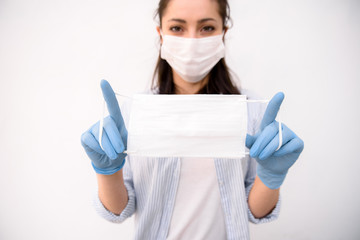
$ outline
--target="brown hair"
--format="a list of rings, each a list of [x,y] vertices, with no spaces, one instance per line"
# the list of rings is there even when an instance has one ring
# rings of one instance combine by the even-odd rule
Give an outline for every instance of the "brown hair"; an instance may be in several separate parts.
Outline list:
[[[213,68],[210,72],[209,79],[208,83],[201,89],[199,90],[198,94],[240,94],[239,90],[233,83],[230,76],[229,69],[226,64],[226,63],[223,57]],[[152,89],[157,91],[157,93],[162,94],[175,94],[175,86],[173,80],[172,68],[167,62],[167,61],[161,58],[159,53],[158,60],[154,72],[152,85]],[[225,29],[227,24],[230,19],[230,10],[229,5],[227,0],[217,0],[219,8],[218,10],[223,22],[223,29]],[[159,22],[160,28],[162,25],[162,17],[170,0],[160,0],[155,15],[159,17]],[[157,75],[157,81],[155,80]]]

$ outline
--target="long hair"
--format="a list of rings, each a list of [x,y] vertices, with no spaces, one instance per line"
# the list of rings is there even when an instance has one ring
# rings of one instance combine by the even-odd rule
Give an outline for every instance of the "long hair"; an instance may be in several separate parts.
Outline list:
[[[224,58],[222,58],[212,69],[209,74],[209,80],[203,88],[198,91],[199,94],[240,94],[239,90],[232,82],[228,66],[227,66]],[[152,84],[152,89],[156,91],[160,94],[175,94],[175,85],[173,79],[173,75],[171,67],[166,60],[160,58],[160,54],[159,55],[156,66],[154,72]],[[219,8],[219,13],[222,18],[223,25],[223,29],[225,29],[227,23],[230,19],[230,9],[227,0],[217,0]],[[158,16],[159,18],[160,27],[162,26],[162,22],[161,22],[163,14],[170,0],[160,0],[159,3],[158,8],[156,11],[155,17]]]

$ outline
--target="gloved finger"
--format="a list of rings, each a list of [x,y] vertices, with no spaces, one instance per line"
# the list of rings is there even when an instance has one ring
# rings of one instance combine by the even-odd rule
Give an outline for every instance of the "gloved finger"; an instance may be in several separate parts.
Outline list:
[[[124,123],[123,118],[121,114],[120,108],[114,92],[108,81],[104,80],[102,80],[100,85],[102,90],[103,96],[106,102],[109,113],[115,122],[116,126],[120,129],[120,127],[124,127],[125,126]]]
[[[280,92],[279,92],[271,99],[267,107],[260,126],[261,130],[265,129],[265,127],[272,123],[274,120],[275,122],[276,117],[284,98],[284,93]]]
[[[101,145],[102,143],[102,148],[106,155],[111,159],[115,159],[117,158],[117,154],[110,141],[107,133],[105,132],[107,131],[103,131]],[[98,143],[99,141],[99,123],[97,123],[91,128],[91,132],[95,137]]]
[[[91,132],[87,131],[81,135],[81,141],[82,145],[87,152],[90,151],[91,153],[91,151],[95,152],[99,154],[105,154],[105,153],[101,148],[98,142],[98,141]]]
[[[265,160],[266,159],[274,154],[279,145],[279,131],[278,133],[264,149],[259,155],[259,159],[261,160]],[[282,124],[282,146],[283,146],[290,141],[295,137],[295,134],[284,124]]]
[[[122,153],[125,149],[124,143],[122,141],[121,136],[117,127],[115,123],[111,117],[108,117],[104,119],[104,129],[109,138],[111,144],[116,152],[117,153]]]
[[[290,141],[273,154],[274,157],[279,157],[287,155],[287,154],[296,153],[300,154],[302,151],[304,147],[304,143],[299,137],[295,137]]]
[[[104,151],[109,158],[113,160],[117,158],[118,155],[115,150],[111,143],[109,138],[106,132],[103,132],[102,143],[102,144]]]
[[[253,136],[248,134],[246,135],[246,139],[245,144],[248,149],[250,149],[256,140],[257,138],[260,134],[260,132],[259,132]]]
[[[272,122],[274,123],[269,124],[260,134],[253,145],[250,150],[250,156],[254,158],[258,157],[259,155],[263,150],[277,134],[278,132],[278,127],[276,122]]]

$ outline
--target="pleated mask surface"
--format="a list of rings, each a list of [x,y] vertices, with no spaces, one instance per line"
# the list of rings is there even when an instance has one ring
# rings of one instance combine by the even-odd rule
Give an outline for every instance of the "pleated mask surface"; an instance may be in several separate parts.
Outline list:
[[[132,104],[128,129],[127,150],[123,151],[131,156],[156,157],[197,157],[240,158],[249,153],[246,149],[245,144],[246,139],[248,114],[247,103],[268,103],[270,100],[248,100],[245,95],[200,94],[188,95],[161,94],[157,95],[147,94],[136,94],[132,97],[116,93],[116,95],[132,99]],[[102,110],[102,115],[99,126],[99,144],[102,149],[103,122],[106,109],[106,104],[104,100]],[[279,144],[277,150],[281,148],[283,140],[280,113],[278,113]]]
[[[243,157],[245,154],[245,142],[247,130],[247,103],[245,95],[217,95],[206,94],[184,95],[157,95],[135,94],[133,98],[130,116],[128,132],[128,146],[127,153],[131,156],[166,157],[210,157],[233,158]]]

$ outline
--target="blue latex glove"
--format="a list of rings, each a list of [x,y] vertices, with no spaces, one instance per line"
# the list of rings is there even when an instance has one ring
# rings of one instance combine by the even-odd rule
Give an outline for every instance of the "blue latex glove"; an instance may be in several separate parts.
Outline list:
[[[275,119],[285,95],[279,91],[271,100],[268,105],[261,123],[260,130],[255,136],[247,135],[246,140],[246,145],[250,150],[250,156],[258,161],[257,168],[257,174],[264,184],[271,189],[276,189],[280,187],[284,180],[289,169],[295,162],[298,158],[304,147],[303,141],[283,123],[282,126],[282,132],[283,140],[281,148],[277,151],[276,150],[279,144],[279,137],[278,133],[279,127],[279,123]]]
[[[105,99],[110,116],[108,116],[104,119],[103,126],[102,145],[104,150],[101,149],[99,142],[99,126],[100,122],[98,122],[88,129],[81,137],[81,143],[90,159],[91,159],[94,170],[99,174],[110,175],[120,170],[125,163],[126,154],[124,152],[127,147],[127,132],[114,91],[106,80],[101,80],[101,87],[104,99]]]

